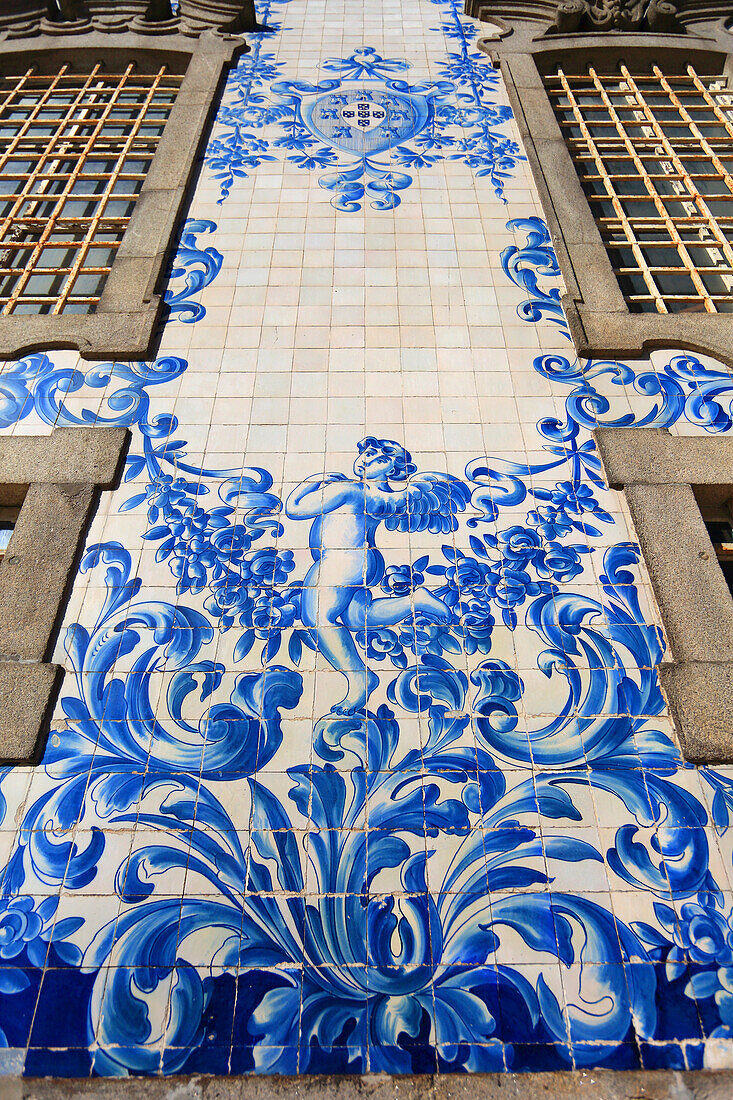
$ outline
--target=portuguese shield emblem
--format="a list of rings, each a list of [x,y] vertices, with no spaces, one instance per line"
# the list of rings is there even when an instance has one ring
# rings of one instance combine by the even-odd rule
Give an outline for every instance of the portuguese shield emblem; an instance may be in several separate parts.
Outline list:
[[[425,97],[395,91],[385,86],[343,84],[336,88],[313,97],[303,97],[301,104],[301,118],[313,135],[329,144],[353,155],[375,155],[410,139],[426,125],[431,106]]]

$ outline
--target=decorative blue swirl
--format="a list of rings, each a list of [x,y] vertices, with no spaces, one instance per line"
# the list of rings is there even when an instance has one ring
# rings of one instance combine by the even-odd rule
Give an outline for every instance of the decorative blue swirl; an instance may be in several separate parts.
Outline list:
[[[566,400],[567,426],[545,422],[541,427],[542,433],[571,431],[571,426],[593,430],[597,425],[670,427],[683,418],[693,425],[712,433],[728,431],[733,424],[733,385],[729,372],[721,368],[707,366],[691,352],[674,356],[662,368],[637,370],[629,364],[616,361],[572,360],[556,353],[535,357],[534,369],[548,380],[573,387]],[[540,281],[559,280],[560,273],[545,223],[535,216],[508,222],[506,227],[527,233],[526,245],[507,247],[501,254],[502,267],[513,283],[528,292],[529,298],[519,305],[518,314],[533,324],[549,318],[569,339],[569,331],[561,309],[559,288],[541,286]],[[616,416],[610,415],[613,407],[613,388],[617,388],[621,406],[628,407],[623,394],[630,386],[644,398],[659,398],[642,414],[625,411]],[[597,383],[605,378],[611,383],[611,396],[599,390]]]
[[[216,231],[216,223],[210,221],[187,219],[180,231],[178,247],[169,275],[169,280],[175,280],[185,276],[185,286],[176,292],[169,286],[164,295],[170,315],[186,323],[193,323],[203,318],[206,313],[205,307],[198,302],[192,300],[192,296],[207,287],[219,273],[223,260],[222,254],[212,247],[199,248],[197,240],[198,234]]]
[[[150,438],[167,436],[176,425],[175,419],[167,414],[149,418],[150,400],[146,387],[162,385],[174,380],[187,369],[187,361],[176,357],[162,357],[150,363],[104,363],[96,365],[85,373],[78,369],[58,368],[44,353],[34,353],[18,361],[0,375],[0,428],[9,427],[34,413],[45,423],[52,426],[75,426],[87,424],[138,426]],[[113,378],[120,378],[127,384],[104,399],[113,415],[105,417],[93,410],[83,410],[79,417],[65,407],[66,398],[86,387],[105,390]]]
[[[515,245],[505,247],[500,256],[501,264],[505,273],[515,285],[525,290],[531,296],[517,307],[517,313],[524,321],[537,322],[546,316],[558,326],[566,338],[571,339],[560,301],[560,292],[557,286],[544,290],[539,286],[538,275],[547,278],[560,278],[560,270],[546,224],[535,216],[528,218],[515,219],[507,222],[507,228],[514,231],[524,231],[527,235],[527,243],[520,248]]]

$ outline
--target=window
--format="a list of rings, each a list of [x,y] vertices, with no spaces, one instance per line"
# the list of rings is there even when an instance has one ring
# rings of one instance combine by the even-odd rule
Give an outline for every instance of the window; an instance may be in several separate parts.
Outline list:
[[[90,313],[95,311],[183,79],[163,64],[147,74],[131,61],[117,73],[105,71],[99,61],[86,70],[63,65],[54,74],[40,75],[33,66],[21,75],[0,77],[0,314]]]
[[[717,558],[729,589],[733,596],[733,526],[730,517],[722,520],[705,520],[705,525],[711,540]]]
[[[131,12],[123,17],[131,26],[122,33],[106,24],[103,40],[93,17],[75,20],[75,32],[65,32],[66,20],[41,26],[36,36],[4,39],[0,59],[0,359],[15,359],[30,351],[48,348],[76,348],[84,358],[132,360],[154,357],[162,306],[162,282],[185,205],[188,182],[193,178],[226,71],[247,46],[241,36],[206,34],[173,19],[154,26]]]
[[[709,313],[733,311],[733,96],[720,76],[700,76],[691,64],[684,73],[666,75],[658,65],[632,73],[623,61],[615,73],[598,72],[591,64],[585,72],[566,72],[562,66],[545,78],[545,84],[594,217],[630,311],[666,313],[705,311]]]
[[[521,13],[509,0],[466,0],[471,14],[505,18],[512,33],[477,43],[501,68],[567,288],[562,303],[576,350],[582,358],[638,358],[661,346],[705,352],[733,366],[730,328],[733,309],[733,39],[724,21],[730,17],[730,0],[708,0],[704,19],[694,5],[621,5],[611,10],[584,0],[549,9],[544,0],[524,0]]]
[[[715,554],[729,590],[733,597],[733,485],[716,485],[714,486],[693,486],[693,491]]]
[[[63,671],[50,661],[69,586],[102,490],[118,486],[131,434],[126,429],[105,427],[57,428],[51,435],[39,437],[13,436],[0,438],[0,698],[0,761],[6,763],[34,762],[42,755],[50,712]],[[12,553],[5,553],[12,537]]]
[[[9,546],[11,537],[19,516],[20,510],[20,505],[12,505],[0,504],[0,559],[4,556]]]
[[[733,439],[672,436],[664,429],[604,427],[593,432],[609,486],[623,490],[665,628],[668,648],[658,672],[674,719],[683,755],[693,763],[733,762],[733,593],[730,587],[730,566],[733,555],[731,502],[733,498]]]

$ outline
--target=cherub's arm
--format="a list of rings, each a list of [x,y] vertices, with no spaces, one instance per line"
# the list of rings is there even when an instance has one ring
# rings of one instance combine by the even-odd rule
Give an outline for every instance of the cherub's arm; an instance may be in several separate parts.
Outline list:
[[[312,518],[321,513],[321,496],[320,491],[323,484],[323,479],[317,476],[315,478],[306,480],[290,492],[285,503],[285,514],[291,518]],[[317,497],[312,495],[318,492]]]
[[[326,514],[348,505],[352,511],[364,511],[364,505],[365,497],[363,483],[343,477],[323,485],[322,504],[322,512]]]
[[[314,518],[320,515],[325,511],[331,511],[336,504],[334,499],[343,494],[345,485],[352,486],[356,484],[343,475],[336,473],[329,473],[323,478],[317,475],[313,480],[309,479],[303,482],[290,493],[285,503],[285,513],[289,518],[300,519]]]

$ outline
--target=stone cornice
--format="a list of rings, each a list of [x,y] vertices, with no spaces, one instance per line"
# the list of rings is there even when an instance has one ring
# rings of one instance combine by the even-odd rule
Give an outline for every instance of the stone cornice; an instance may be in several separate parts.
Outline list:
[[[113,35],[131,32],[148,36],[180,35],[196,38],[206,30],[227,34],[239,34],[257,29],[257,24],[253,0],[179,0],[178,13],[174,15],[170,0],[4,0],[0,6],[0,40],[50,38],[73,35],[81,37],[96,32]]]
[[[648,32],[656,34],[669,33],[684,33],[688,26],[730,18],[732,12],[730,0],[466,0],[465,13],[486,22],[501,20],[510,29],[514,23],[535,24],[549,34],[560,33],[601,33]]]

